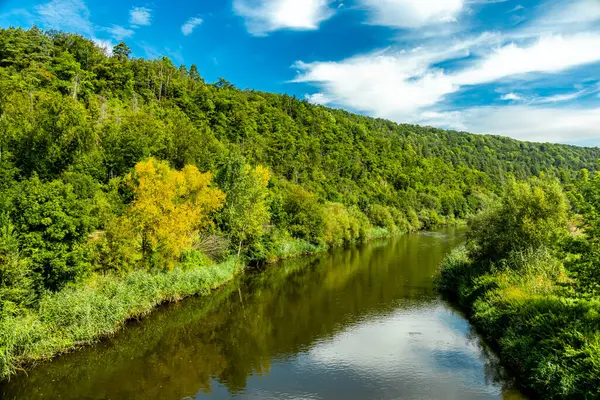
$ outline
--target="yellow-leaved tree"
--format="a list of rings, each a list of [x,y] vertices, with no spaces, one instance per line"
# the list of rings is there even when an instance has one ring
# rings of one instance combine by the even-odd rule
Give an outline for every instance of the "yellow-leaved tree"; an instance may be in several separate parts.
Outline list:
[[[180,258],[184,250],[191,248],[193,239],[198,232],[212,225],[210,214],[224,206],[225,194],[220,190],[211,186],[212,180],[212,173],[201,173],[194,165],[187,165],[180,171],[170,168],[167,162],[151,158],[147,161],[140,162],[135,165],[133,172],[126,176],[126,183],[133,192],[133,201],[119,222],[125,231],[135,235],[144,261],[171,269]]]

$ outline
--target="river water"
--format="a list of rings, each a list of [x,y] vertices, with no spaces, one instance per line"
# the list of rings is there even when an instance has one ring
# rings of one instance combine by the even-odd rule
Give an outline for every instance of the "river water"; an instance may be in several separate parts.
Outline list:
[[[463,240],[461,231],[449,230],[401,236],[349,249],[342,249],[312,257],[288,261],[245,275],[208,297],[191,299],[161,308],[142,321],[130,324],[122,333],[97,345],[58,358],[17,376],[0,387],[1,399],[200,399],[204,398],[295,399],[524,399],[507,380],[496,359],[473,332],[465,318],[435,294],[433,278],[444,255]]]

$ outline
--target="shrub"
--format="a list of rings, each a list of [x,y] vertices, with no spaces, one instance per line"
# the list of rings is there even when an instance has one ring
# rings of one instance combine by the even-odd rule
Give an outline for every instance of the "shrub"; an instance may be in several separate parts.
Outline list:
[[[298,186],[293,185],[286,195],[284,202],[284,209],[286,221],[285,225],[291,234],[296,237],[317,244],[323,240],[324,218],[324,212],[323,207],[318,201],[315,195]]]
[[[371,206],[368,210],[368,216],[370,220],[374,226],[381,227],[386,229],[390,232],[394,232],[397,228],[393,217],[392,216],[389,208],[382,205],[376,204]]]
[[[473,243],[482,257],[500,258],[513,250],[523,250],[551,244],[566,234],[567,206],[567,201],[558,182],[550,179],[533,178],[527,182],[510,182],[505,193],[498,203],[471,219],[468,237]]]

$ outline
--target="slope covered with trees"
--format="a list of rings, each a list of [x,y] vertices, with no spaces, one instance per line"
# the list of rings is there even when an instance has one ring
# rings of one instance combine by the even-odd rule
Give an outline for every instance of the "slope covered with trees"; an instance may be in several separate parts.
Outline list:
[[[133,58],[125,42],[114,47],[110,54],[79,35],[43,31],[32,29],[0,29],[0,338],[0,371],[5,377],[26,361],[50,356],[57,352],[116,330],[125,319],[145,313],[156,303],[207,290],[227,278],[245,261],[270,260],[385,235],[416,230],[459,220],[475,213],[503,192],[507,182],[544,174],[568,183],[582,168],[595,169],[600,149],[559,145],[526,143],[498,136],[486,136],[394,123],[315,105],[289,96],[238,89],[224,79],[206,84],[194,65],[176,67],[168,58],[149,60]]]

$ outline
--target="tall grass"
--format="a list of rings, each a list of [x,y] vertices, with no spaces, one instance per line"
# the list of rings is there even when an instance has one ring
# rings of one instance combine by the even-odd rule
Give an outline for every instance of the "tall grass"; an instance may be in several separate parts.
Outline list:
[[[0,378],[6,378],[18,370],[37,361],[50,358],[58,354],[113,334],[120,330],[128,320],[139,318],[149,313],[158,305],[165,302],[173,302],[192,295],[206,295],[212,290],[230,280],[244,266],[235,258],[231,258],[220,264],[190,268],[177,268],[170,272],[151,272],[138,270],[123,277],[113,276],[95,276],[83,285],[68,287],[58,292],[45,295],[41,300],[38,311],[18,316],[8,316],[0,320]]]
[[[561,262],[545,248],[510,253],[506,258],[495,263],[482,264],[471,260],[463,246],[448,255],[443,264],[438,284],[439,289],[459,303],[467,312],[473,324],[498,351],[501,359],[518,377],[522,388],[540,398],[555,399],[585,399],[600,398],[600,299],[587,300],[570,296],[570,281]]]

